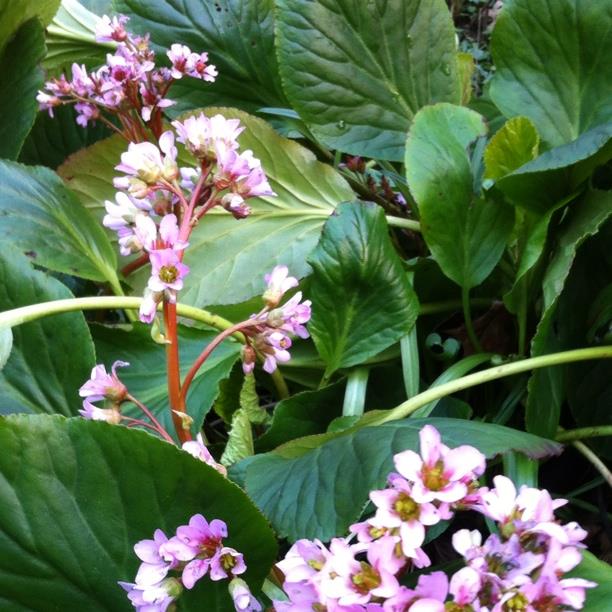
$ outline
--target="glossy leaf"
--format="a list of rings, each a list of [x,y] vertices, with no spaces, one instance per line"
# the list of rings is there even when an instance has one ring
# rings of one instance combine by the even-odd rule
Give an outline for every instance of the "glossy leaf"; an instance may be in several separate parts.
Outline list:
[[[492,138],[488,144],[484,154],[485,171],[484,178],[499,179],[536,158],[539,150],[539,136],[532,122],[524,117],[516,117],[507,121],[504,125]]]
[[[15,412],[36,412],[57,413],[69,416],[76,414],[81,405],[78,393],[79,388],[89,377],[91,368],[95,365],[94,348],[88,328],[82,313],[74,312],[41,319],[12,328],[13,347],[5,367],[0,372],[0,415]],[[20,253],[8,249],[0,255],[0,311],[8,310],[36,303],[73,297],[70,291],[56,279],[32,268],[28,259]]]
[[[586,589],[586,600],[582,612],[603,612],[609,605],[612,600],[612,566],[604,561],[600,560],[591,553],[587,551],[582,551],[582,561],[575,569],[571,571],[568,577],[585,579],[597,583],[597,588]]]
[[[274,46],[274,0],[218,0],[214,3],[207,0],[186,0],[178,3],[173,0],[115,0],[114,5],[117,11],[130,16],[130,28],[140,33],[150,32],[153,45],[159,56],[165,59],[165,53],[173,43],[179,42],[190,47],[192,51],[209,53],[209,61],[218,68],[219,75],[214,85],[186,77],[171,87],[171,98],[179,102],[172,110],[174,114],[202,106],[223,105],[235,106],[252,112],[263,106],[287,106],[280,84]]]
[[[0,60],[0,118],[0,158],[16,159],[23,144],[34,123],[38,110],[36,99],[37,91],[43,86],[43,73],[39,66],[45,52],[44,31],[39,21],[33,18],[22,25],[2,53]]]
[[[0,50],[2,50],[9,40],[17,31],[22,24],[33,18],[38,18],[44,27],[51,21],[57,10],[60,4],[60,0],[0,0]]]
[[[241,149],[251,149],[260,160],[272,187],[279,196],[249,201],[253,209],[251,217],[238,221],[221,209],[213,209],[192,233],[185,261],[191,268],[180,300],[197,306],[238,303],[261,293],[264,287],[264,274],[280,263],[287,265],[294,276],[302,277],[310,270],[305,258],[315,246],[324,222],[340,202],[352,199],[354,194],[342,177],[329,166],[318,162],[312,153],[298,144],[280,136],[265,121],[232,109],[207,109],[207,115],[221,112],[227,117],[239,117],[247,128],[239,138]],[[111,138],[73,156],[59,170],[60,174],[78,195],[82,203],[102,219],[104,199],[113,199],[115,193],[111,180],[117,173],[113,168],[119,161],[121,152],[125,150],[125,142],[117,138]],[[148,272],[144,270],[129,278],[138,291],[148,278]]]
[[[116,256],[103,230],[94,218],[80,206],[75,196],[52,171],[42,167],[28,167],[12,162],[0,161],[0,180],[2,184],[0,195],[0,226],[5,244],[28,253],[36,264],[57,271],[93,280],[117,282],[115,270]]]
[[[454,27],[444,0],[396,0],[369,2],[358,0],[277,0],[277,43],[283,87],[291,103],[318,139],[329,147],[353,154],[400,161],[403,157],[406,131],[419,108],[437,102],[459,103],[461,99],[461,83],[458,75]]]
[[[254,454],[253,436],[250,419],[245,408],[241,408],[234,413],[228,439],[222,456],[220,460],[221,464],[228,467],[241,460]]]
[[[168,402],[165,347],[152,340],[150,333],[150,327],[143,324],[136,324],[131,332],[123,330],[97,326],[92,329],[99,363],[109,366],[117,359],[129,362],[130,366],[119,370],[120,377],[133,395],[150,409],[170,433],[174,433]],[[194,420],[191,428],[193,435],[200,431],[204,419],[218,393],[219,382],[228,376],[239,354],[240,345],[233,341],[225,341],[212,354],[198,372],[190,388],[187,398],[187,411]],[[195,360],[206,346],[218,333],[213,331],[202,331],[181,327],[179,333],[181,375],[185,375]],[[141,418],[143,413],[133,407],[125,411],[129,416]]]
[[[423,108],[417,115],[410,130],[406,147],[406,173],[410,190],[418,205],[423,235],[434,257],[447,277],[463,287],[470,288],[480,284],[492,271],[502,254],[512,227],[514,212],[502,202],[485,199],[474,192],[474,184],[468,148],[476,139],[486,134],[486,126],[481,115],[465,108],[444,104]]]
[[[612,214],[612,196],[610,192],[592,191],[585,196],[566,221],[560,234],[554,253],[545,273],[543,281],[544,310],[531,346],[531,354],[535,356],[566,349],[563,339],[566,330],[555,323],[555,314],[558,301],[563,290],[579,247],[587,238],[596,234],[601,226]],[[561,405],[565,397],[564,380],[565,366],[558,366],[535,371],[530,379],[528,387],[529,393],[527,402],[526,423],[528,431],[550,437],[554,436],[559,423]]]
[[[313,269],[310,295],[314,304],[309,329],[320,355],[326,363],[326,377],[338,369],[358,364],[387,348],[409,332],[416,320],[418,313],[418,301],[407,276],[390,240],[382,208],[370,203],[349,203],[340,205],[336,214],[327,221],[318,245],[308,260]]]
[[[311,448],[298,456],[293,456],[291,443],[272,453],[257,456],[246,465],[246,491],[271,522],[279,536],[295,540],[299,538],[319,538],[324,540],[347,531],[349,525],[358,519],[368,499],[369,491],[383,486],[388,474],[393,468],[392,456],[399,451],[418,448],[418,431],[428,422],[437,427],[445,443],[450,447],[466,444],[474,445],[489,457],[511,450],[517,450],[534,457],[541,457],[561,450],[558,444],[508,428],[460,419],[407,419],[340,435],[318,446],[316,436],[295,441],[302,447]]]
[[[145,433],[97,422],[57,417],[21,415],[0,420],[0,476],[3,483],[0,492],[0,606],[4,610],[85,610],[93,612],[133,610],[117,580],[133,581],[139,561],[131,549],[137,541],[151,537],[155,529],[160,528],[169,534],[196,513],[226,521],[229,534],[227,544],[243,552],[248,569],[246,579],[255,590],[259,588],[277,553],[274,538],[266,522],[242,491],[208,466],[176,448]],[[227,592],[227,583],[203,580],[181,598],[181,609],[191,611],[231,612],[235,609]]]
[[[496,69],[490,88],[491,98],[507,117],[526,115],[532,120],[545,142],[550,146],[558,146],[571,142],[590,129],[612,120],[612,99],[610,95],[612,82],[607,52],[612,44],[612,32],[609,27],[612,16],[612,7],[609,3],[586,0],[514,0],[505,6],[497,21],[493,35],[491,49]]]
[[[612,159],[612,122],[587,131],[573,142],[549,150],[498,181],[495,185],[517,205],[541,214],[547,212],[566,198],[573,195],[590,177],[594,169]]]

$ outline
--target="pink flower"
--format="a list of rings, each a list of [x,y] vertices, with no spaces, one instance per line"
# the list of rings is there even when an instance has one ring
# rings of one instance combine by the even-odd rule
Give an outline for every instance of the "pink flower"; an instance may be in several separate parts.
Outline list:
[[[221,544],[222,539],[227,537],[227,525],[222,520],[214,519],[210,523],[200,514],[196,514],[190,520],[188,525],[180,526],[177,530],[177,538],[186,545],[194,550],[196,554],[205,553],[212,557]]]
[[[318,540],[310,541],[306,539],[300,539],[292,546],[285,556],[285,558],[276,565],[285,576],[285,580],[292,583],[299,582],[310,579],[322,569],[330,555],[329,550]]]
[[[276,370],[278,362],[286,362],[290,360],[290,354],[287,349],[291,347],[291,339],[283,333],[279,332],[273,332],[256,338],[257,347],[265,356],[263,369],[270,374]]]
[[[155,292],[145,288],[145,291],[139,311],[139,318],[142,322],[150,324],[154,320],[157,310],[157,306],[163,299],[163,292]]]
[[[43,91],[39,91],[36,97],[36,99],[39,104],[39,109],[48,111],[50,117],[54,117],[53,109],[56,107],[61,105],[62,103],[61,99],[55,95],[51,95]]]
[[[246,566],[243,559],[243,555],[232,548],[228,547],[219,547],[210,561],[210,576],[211,580],[216,581],[242,574],[246,571]]]
[[[128,392],[126,387],[119,379],[116,373],[116,368],[129,366],[129,363],[117,360],[113,363],[110,374],[106,372],[104,364],[98,364],[92,369],[90,379],[83,384],[79,390],[80,397],[89,398],[94,402],[93,397],[108,399],[114,403],[121,403],[126,397]]]
[[[220,143],[230,149],[238,148],[237,136],[244,130],[238,119],[227,119],[219,114],[208,119],[204,114],[197,116],[192,116],[181,122],[176,120],[171,124],[176,128],[178,141],[185,144],[186,148],[195,156],[202,159],[216,159],[216,146]]]
[[[279,304],[284,294],[290,289],[298,285],[298,281],[295,277],[289,276],[288,267],[284,265],[277,265],[270,274],[266,274],[264,278],[267,285],[266,290],[263,295],[263,299],[269,307],[274,308]]]
[[[97,42],[122,42],[126,40],[128,35],[124,27],[130,18],[124,15],[115,15],[112,19],[105,14],[96,25],[95,32],[95,37]]]
[[[154,540],[142,540],[135,544],[134,549],[135,553],[142,562],[135,579],[136,584],[141,585],[154,585],[158,583],[166,577],[170,569],[175,568],[178,562],[172,555],[162,554],[164,544],[169,540],[162,530],[158,529],[154,533]]]
[[[150,250],[150,259],[152,266],[152,272],[147,285],[150,290],[154,292],[158,292],[169,290],[173,292],[183,289],[183,279],[189,273],[189,268],[181,262],[179,255],[176,250],[170,248]],[[170,301],[176,300],[175,296],[171,292]]]
[[[172,63],[171,75],[175,79],[180,79],[185,75],[204,80],[210,82],[214,82],[217,74],[215,66],[207,64],[208,60],[208,53],[193,53],[187,46],[174,43],[166,54]]]
[[[102,396],[92,396],[92,397],[83,401],[83,408],[78,411],[84,419],[93,420],[104,421],[110,424],[119,424],[121,420],[121,413],[117,407],[106,409],[100,408],[91,403],[93,401],[99,401],[105,398]]]
[[[203,441],[202,434],[198,433],[195,441],[189,441],[182,444],[182,449],[198,459],[212,467],[224,476],[227,476],[227,469],[222,465],[216,462],[208,450]]]
[[[414,483],[412,493],[414,500],[420,503],[437,500],[448,503],[459,502],[469,493],[468,485],[484,472],[486,459],[476,448],[466,445],[451,449],[441,443],[440,434],[432,425],[425,425],[419,434],[420,440],[421,456],[410,450],[405,451],[394,456],[394,462],[399,473],[406,478]]]
[[[117,583],[128,592],[128,597],[133,606],[140,612],[165,612],[176,598],[179,597],[183,590],[181,583],[176,578],[166,578],[160,583],[153,585],[140,585],[132,583],[121,582]]]
[[[259,603],[253,596],[246,582],[238,577],[231,580],[228,588],[234,604],[236,612],[262,612],[262,607]]]

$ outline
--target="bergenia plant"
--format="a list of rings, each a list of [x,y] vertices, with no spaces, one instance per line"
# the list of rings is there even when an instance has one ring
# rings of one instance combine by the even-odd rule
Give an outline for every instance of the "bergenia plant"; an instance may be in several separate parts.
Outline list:
[[[401,0],[350,2],[346,0],[116,1],[98,16],[99,3],[71,0],[10,2],[0,17],[0,177],[0,278],[0,609],[250,612],[598,612],[610,608],[610,435],[612,220],[609,80],[610,10],[606,3],[535,0]]]

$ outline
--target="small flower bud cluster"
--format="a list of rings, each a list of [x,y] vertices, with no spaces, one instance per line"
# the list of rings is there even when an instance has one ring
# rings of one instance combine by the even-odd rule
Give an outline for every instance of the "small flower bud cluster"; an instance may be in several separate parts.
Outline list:
[[[217,75],[216,68],[208,63],[207,53],[192,53],[188,46],[173,44],[167,54],[172,68],[155,68],[155,55],[150,47],[148,35],[142,37],[131,34],[125,28],[128,18],[122,15],[111,18],[103,16],[96,26],[96,40],[100,42],[113,42],[117,44],[116,52],[107,54],[106,63],[96,71],[88,72],[84,66],[72,65],[72,77],[69,81],[64,74],[47,82],[44,89],[38,93],[37,99],[42,110],[48,110],[52,117],[54,107],[64,104],[74,104],[77,112],[77,123],[85,127],[88,123],[102,117],[101,113],[119,116],[128,136],[138,134],[139,119],[157,126],[161,125],[161,111],[175,103],[165,96],[173,82],[185,76],[213,82]]]
[[[242,357],[244,374],[253,372],[257,351],[265,358],[263,367],[266,372],[271,373],[276,369],[278,362],[287,362],[290,358],[289,349],[292,343],[289,335],[295,335],[301,338],[308,338],[309,334],[305,327],[311,316],[311,303],[309,299],[302,302],[302,293],[298,292],[284,304],[280,306],[282,298],[286,291],[299,285],[297,279],[288,275],[288,266],[278,265],[265,278],[268,287],[262,296],[266,305],[260,313],[251,316],[251,325],[243,331],[247,339],[247,344],[243,350]]]
[[[199,580],[207,576],[213,581],[230,580],[230,590],[237,610],[261,610],[261,607],[253,607],[256,603],[243,581],[232,581],[235,577],[246,572],[246,567],[242,554],[232,548],[225,546],[223,541],[228,535],[226,522],[216,519],[209,522],[200,514],[195,514],[189,521],[188,525],[179,526],[174,536],[169,539],[162,530],[156,529],[152,540],[141,540],[133,548],[141,563],[133,583],[118,582],[126,590],[133,606],[138,610],[149,612],[164,612],[180,596],[184,589],[192,589]]]
[[[564,500],[552,500],[547,491],[522,486],[518,493],[509,478],[499,476],[494,479],[495,489],[478,488],[476,479],[484,473],[486,459],[478,450],[468,445],[450,449],[442,444],[438,430],[428,424],[420,432],[420,455],[410,450],[394,455],[397,472],[389,475],[387,488],[369,493],[376,510],[372,518],[351,526],[352,537],[333,539],[328,547],[319,541],[298,540],[277,567],[284,575],[283,588],[289,600],[272,602],[277,612],[301,612],[312,610],[328,610],[352,612],[487,612],[578,610],[583,607],[586,589],[597,585],[582,579],[561,577],[580,562],[582,541],[587,534],[575,523],[561,524],[554,518],[554,510],[564,504]],[[456,510],[477,510],[499,524],[499,534],[490,535],[484,543],[478,531],[461,530],[454,534],[453,545],[467,565],[449,577],[443,572],[421,575],[414,590],[402,585],[399,578],[409,569],[428,567],[431,562],[422,549],[427,527],[451,518]]]
[[[84,398],[83,407],[79,412],[84,418],[91,420],[101,420],[117,425],[121,420],[120,405],[127,398],[128,392],[126,387],[119,379],[116,372],[116,368],[129,366],[129,363],[117,360],[112,366],[110,375],[103,364],[98,364],[92,369],[90,379],[79,388],[79,395]],[[103,401],[110,407],[102,408],[97,406],[93,403]]]

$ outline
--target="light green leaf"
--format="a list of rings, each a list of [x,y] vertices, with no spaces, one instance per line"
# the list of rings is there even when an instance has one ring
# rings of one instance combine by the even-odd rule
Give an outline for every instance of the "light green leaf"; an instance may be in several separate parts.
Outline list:
[[[47,53],[44,63],[45,68],[49,70],[68,69],[73,62],[95,67],[105,63],[106,54],[113,51],[117,45],[113,43],[100,43],[95,40],[95,29],[100,18],[76,0],[62,0],[60,7],[52,22],[47,29]]]
[[[254,590],[258,590],[275,558],[276,548],[274,537],[265,520],[241,490],[204,463],[146,433],[104,423],[58,417],[21,415],[0,420],[0,551],[0,607],[5,611],[32,610],[80,610],[90,612],[128,612],[133,609],[117,580],[132,582],[140,561],[132,550],[137,541],[151,538],[155,529],[161,528],[169,536],[195,513],[225,521],[228,526],[227,544],[243,553],[248,570],[243,576]],[[233,612],[234,608],[225,582],[213,582],[205,578],[180,598],[181,611]]]
[[[240,406],[246,413],[250,422],[254,424],[266,424],[269,420],[269,416],[265,409],[260,407],[259,398],[256,388],[256,381],[255,377],[252,373],[244,376],[244,378],[240,392],[239,399]]]
[[[78,393],[79,388],[89,377],[91,368],[95,365],[95,354],[90,334],[82,312],[62,314],[28,323],[12,328],[13,348],[4,368],[0,373],[0,415],[15,412],[36,412],[57,413],[69,416],[76,414],[81,405]],[[42,272],[34,270],[26,257],[17,251],[6,249],[0,256],[0,307],[2,311],[47,301],[73,298],[72,294],[62,283]],[[12,331],[4,327],[0,332],[4,338]]]
[[[451,447],[466,444],[475,446],[488,457],[514,450],[539,458],[560,451],[559,445],[513,429],[461,419],[432,418],[428,419],[409,419],[366,428],[340,435],[318,446],[316,435],[281,447],[274,452],[257,456],[249,461],[246,468],[246,491],[271,522],[280,537],[288,537],[291,541],[301,538],[319,538],[325,541],[332,537],[346,532],[350,524],[358,519],[368,499],[369,491],[383,486],[389,472],[393,470],[392,455],[407,449],[417,450],[419,430],[429,422],[440,431],[444,443]],[[292,444],[313,446],[298,456],[292,456]]]
[[[232,416],[232,424],[227,443],[224,451],[220,460],[221,464],[228,467],[241,460],[254,454],[253,438],[250,420],[246,408],[241,408]]]
[[[43,167],[27,167],[14,162],[0,161],[0,179],[2,186],[0,193],[0,225],[5,245],[27,252],[37,264],[53,270],[98,281],[107,280],[113,284],[118,283],[115,271],[116,256],[102,228],[92,216],[80,206],[75,196],[52,171]]]
[[[506,116],[527,115],[534,123],[545,142],[550,146],[559,146],[570,142],[591,128],[612,120],[612,74],[609,63],[609,50],[612,46],[612,31],[609,26],[612,19],[612,5],[607,2],[593,2],[589,0],[514,0],[505,6],[498,19],[493,33],[491,48],[496,70],[491,82],[490,93],[493,100]]]
[[[591,191],[573,208],[561,229],[558,240],[543,278],[543,312],[531,345],[532,357],[566,349],[564,338],[566,334],[566,329],[555,329],[555,316],[559,300],[579,248],[588,238],[596,234],[604,223],[612,214],[612,192]],[[561,406],[565,398],[564,376],[565,366],[556,366],[535,371],[529,380],[526,414],[527,431],[549,437],[554,437],[559,423]]]
[[[320,355],[326,363],[326,377],[340,368],[359,364],[393,344],[410,331],[418,316],[418,301],[402,264],[391,243],[382,208],[370,203],[348,203],[340,206],[336,214],[327,221],[318,246],[308,260],[313,269],[310,293],[313,303],[313,311],[309,329]]]
[[[0,118],[0,157],[5,158],[16,159],[27,136],[33,126],[38,109],[36,98],[37,91],[43,87],[43,73],[39,66],[45,52],[44,32],[39,21],[34,17],[23,24],[3,51],[0,60]]]
[[[277,0],[277,44],[283,86],[292,106],[309,126],[316,137],[329,147],[353,154],[399,161],[403,159],[406,132],[415,114],[421,107],[438,102],[460,103],[461,87],[458,75],[454,26],[444,0],[392,0],[365,2],[361,0]]]
[[[485,173],[483,177],[496,180],[512,172],[537,157],[539,146],[539,136],[533,123],[527,117],[516,117],[507,121],[504,125],[493,137],[486,147],[484,154]]]
[[[159,57],[165,58],[165,53],[173,43],[179,42],[190,47],[193,52],[209,52],[209,61],[218,68],[219,75],[213,84],[190,78],[185,78],[174,84],[170,92],[170,97],[179,103],[170,110],[176,114],[199,107],[217,105],[235,106],[253,112],[263,106],[288,106],[281,87],[274,47],[274,0],[218,0],[214,2],[207,0],[183,0],[179,3],[173,0],[114,0],[115,10],[130,17],[130,28],[142,34],[146,32],[151,33],[151,42]]]
[[[517,205],[541,214],[546,212],[566,198],[573,195],[590,177],[595,168],[608,162],[612,157],[612,121],[582,134],[576,141],[557,147],[548,151],[497,181],[496,186]]]
[[[180,300],[201,307],[205,305],[238,303],[261,293],[264,287],[263,276],[277,264],[286,264],[294,276],[302,277],[310,271],[305,258],[315,246],[324,222],[340,202],[353,199],[353,193],[343,178],[329,166],[318,162],[312,153],[298,144],[280,136],[264,121],[234,109],[206,109],[207,114],[221,113],[227,117],[239,118],[247,128],[238,139],[242,150],[251,149],[260,160],[277,197],[249,200],[253,210],[251,217],[238,221],[222,209],[213,209],[199,224],[192,234],[185,260],[190,268]],[[104,199],[113,199],[115,191],[112,185],[112,177],[118,174],[113,170],[126,146],[123,140],[112,137],[74,155],[58,171],[87,207],[101,219],[104,212]],[[129,278],[136,287],[145,285],[149,271],[143,270]]]
[[[103,363],[108,367],[117,359],[129,362],[130,366],[119,370],[120,377],[133,395],[147,406],[164,426],[169,433],[174,434],[168,399],[165,347],[157,343],[151,338],[149,325],[135,324],[132,331],[99,326],[92,328],[99,363]],[[191,430],[194,436],[200,431],[205,417],[218,393],[219,382],[228,376],[240,352],[240,344],[234,341],[227,340],[216,349],[198,372],[190,388],[187,398],[187,412],[194,420]],[[185,375],[195,360],[206,346],[217,334],[212,331],[202,331],[181,327],[179,332],[181,376]],[[142,413],[133,406],[123,411],[129,416],[142,418]]]
[[[408,183],[419,209],[423,236],[444,274],[456,283],[468,289],[481,283],[492,271],[502,254],[513,225],[513,211],[501,201],[484,199],[474,192],[474,183],[468,151],[469,144],[487,133],[485,122],[479,114],[465,108],[446,104],[439,104],[422,109],[416,116],[409,133],[406,148],[406,172]]]
[[[458,73],[461,86],[461,105],[465,106],[468,105],[472,97],[473,89],[472,81],[475,69],[475,63],[474,56],[470,53],[459,52],[461,53],[457,53]]]

